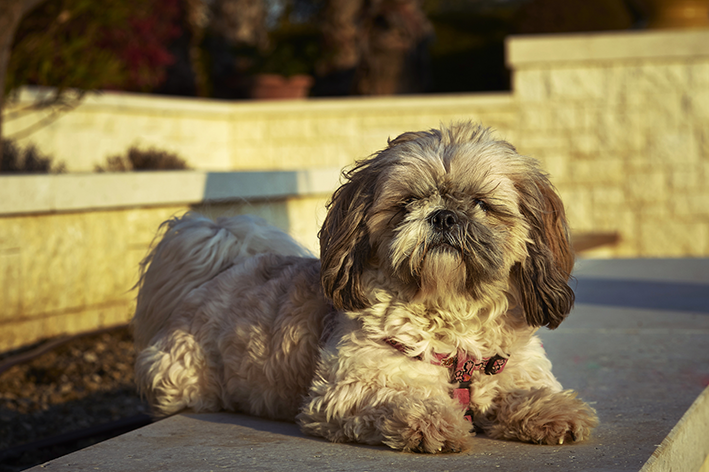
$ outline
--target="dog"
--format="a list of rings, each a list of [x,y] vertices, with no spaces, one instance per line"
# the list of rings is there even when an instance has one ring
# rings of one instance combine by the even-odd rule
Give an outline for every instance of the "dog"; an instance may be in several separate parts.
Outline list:
[[[585,440],[598,422],[595,410],[557,382],[536,331],[541,327],[556,328],[573,308],[574,294],[568,284],[574,261],[562,201],[535,159],[524,156],[480,125],[460,123],[429,131],[405,133],[388,142],[388,146],[343,173],[344,183],[334,192],[320,233],[320,259],[314,258],[288,235],[256,218],[244,216],[211,220],[191,212],[163,223],[164,235],[143,262],[133,326],[137,351],[136,384],[157,415],[168,415],[187,409],[199,412],[229,410],[280,420],[297,421],[305,433],[337,442],[387,445],[398,450],[433,453],[469,450],[475,430],[490,437],[548,444]]]

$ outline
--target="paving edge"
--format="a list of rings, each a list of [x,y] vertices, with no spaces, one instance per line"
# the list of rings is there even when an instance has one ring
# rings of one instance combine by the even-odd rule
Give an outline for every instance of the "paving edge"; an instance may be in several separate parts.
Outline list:
[[[705,461],[709,455],[709,409],[709,386],[700,395],[693,403],[687,411],[662,442],[642,468],[640,472],[662,472],[671,470],[698,471],[704,468]]]
[[[579,33],[511,36],[506,39],[506,63],[513,71],[529,67],[537,67],[541,64],[558,63],[571,64],[585,62],[634,61],[647,59],[658,60],[662,58],[666,60],[678,60],[690,57],[704,57],[709,55],[709,29],[698,28],[683,30],[640,30],[596,33]]]

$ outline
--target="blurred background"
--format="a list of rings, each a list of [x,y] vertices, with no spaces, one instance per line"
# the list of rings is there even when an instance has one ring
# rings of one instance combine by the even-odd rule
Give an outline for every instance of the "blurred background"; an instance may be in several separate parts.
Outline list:
[[[211,215],[257,214],[291,234],[315,254],[326,202],[339,182],[340,170],[377,151],[398,134],[462,120],[481,122],[524,153],[538,158],[563,198],[578,258],[696,258],[709,256],[709,0],[0,0],[0,302],[0,470],[17,470],[147,423],[146,408],[134,391],[130,329],[139,264],[164,220],[192,209]]]
[[[39,1],[35,0],[8,0],[19,5],[36,3],[35,8],[25,10],[12,41],[5,90],[6,94],[27,84],[66,88],[136,91],[170,95],[221,98],[251,98],[254,78],[260,74],[307,75],[313,78],[310,96],[374,95],[410,93],[440,93],[509,90],[510,80],[504,57],[504,39],[509,35],[643,29],[653,20],[660,2],[648,0],[408,0],[111,0],[99,3],[88,0]]]

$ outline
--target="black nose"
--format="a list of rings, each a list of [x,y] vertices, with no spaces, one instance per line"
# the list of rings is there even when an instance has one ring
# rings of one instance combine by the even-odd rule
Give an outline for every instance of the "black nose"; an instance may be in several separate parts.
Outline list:
[[[432,214],[430,218],[430,222],[434,229],[438,231],[445,231],[449,230],[458,224],[458,218],[455,213],[449,210],[438,210]]]

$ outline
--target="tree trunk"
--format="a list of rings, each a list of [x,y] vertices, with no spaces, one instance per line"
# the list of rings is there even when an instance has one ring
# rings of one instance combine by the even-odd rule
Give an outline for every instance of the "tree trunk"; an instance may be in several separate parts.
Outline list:
[[[333,75],[338,71],[355,70],[353,92],[365,95],[381,95],[401,93],[420,93],[425,91],[427,80],[426,49],[433,34],[433,28],[422,8],[423,0],[326,0],[322,25],[325,50],[324,58],[318,66],[318,74],[322,76]]]
[[[8,67],[12,44],[15,33],[22,17],[45,0],[2,0],[0,3],[0,173],[2,170],[2,112],[4,109],[5,95],[4,91],[6,78],[7,67]]]
[[[217,0],[212,3],[212,20],[210,26],[232,45],[249,45],[254,46],[261,50],[265,50],[268,46],[268,31],[266,26],[267,6],[263,0]]]
[[[356,78],[356,89],[362,95],[385,95],[401,93],[423,93],[427,87],[427,68],[426,61],[428,44],[433,34],[433,28],[422,9],[422,0],[378,0],[370,2],[363,24],[360,41],[361,55]]]

